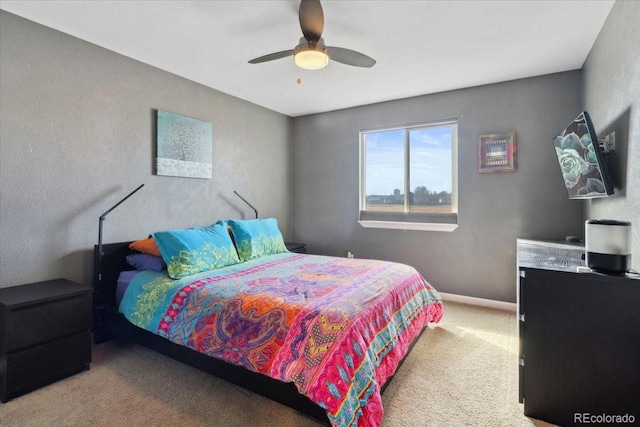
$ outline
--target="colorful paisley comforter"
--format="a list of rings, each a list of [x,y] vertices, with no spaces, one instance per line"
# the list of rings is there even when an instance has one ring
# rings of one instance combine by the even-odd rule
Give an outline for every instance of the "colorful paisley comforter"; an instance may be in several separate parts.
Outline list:
[[[173,342],[282,381],[295,383],[299,392],[326,410],[333,426],[380,426],[383,415],[380,387],[393,374],[412,341],[428,322],[438,322],[443,314],[438,292],[412,267],[390,262],[285,253],[273,255],[177,280],[169,278],[166,272],[144,271],[136,275],[124,294],[120,310],[133,324],[165,337]]]

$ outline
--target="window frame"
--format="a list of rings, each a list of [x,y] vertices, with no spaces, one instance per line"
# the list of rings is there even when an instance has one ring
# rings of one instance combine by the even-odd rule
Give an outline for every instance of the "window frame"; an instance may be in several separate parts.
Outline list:
[[[362,130],[359,133],[359,224],[366,228],[376,228],[410,230],[439,231],[450,232],[458,228],[458,119],[445,119],[430,122]],[[411,212],[409,204],[410,184],[410,131],[423,128],[436,127],[446,125],[452,125],[452,138],[451,157],[452,165],[451,213],[427,213]],[[404,212],[385,212],[366,210],[366,155],[365,134],[390,131],[403,130],[404,134],[404,204]]]

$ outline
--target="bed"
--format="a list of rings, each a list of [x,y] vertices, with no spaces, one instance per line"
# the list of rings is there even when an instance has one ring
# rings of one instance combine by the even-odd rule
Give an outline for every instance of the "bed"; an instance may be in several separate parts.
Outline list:
[[[213,269],[171,276],[172,267],[159,271],[147,269],[131,273],[124,292],[117,284],[122,272],[134,270],[127,260],[127,256],[139,253],[129,247],[132,241],[102,245],[102,254],[95,253],[94,341],[98,343],[116,337],[135,342],[289,406],[325,423],[336,426],[379,426],[383,416],[381,394],[412,347],[429,323],[439,321],[443,313],[438,293],[411,267],[398,263],[291,253],[285,250],[269,250],[256,256],[248,255],[240,234],[236,233],[233,247],[241,261]],[[280,248],[279,244],[263,243],[261,248]],[[156,233],[155,237],[160,247],[163,235]]]

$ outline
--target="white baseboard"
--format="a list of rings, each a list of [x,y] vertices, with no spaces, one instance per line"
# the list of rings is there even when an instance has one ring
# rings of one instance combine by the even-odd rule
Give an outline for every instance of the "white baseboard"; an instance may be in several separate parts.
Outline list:
[[[517,307],[516,303],[512,303],[508,302],[493,300],[467,296],[455,294],[439,292],[439,293],[443,300],[468,304],[503,310],[515,312],[517,311]]]

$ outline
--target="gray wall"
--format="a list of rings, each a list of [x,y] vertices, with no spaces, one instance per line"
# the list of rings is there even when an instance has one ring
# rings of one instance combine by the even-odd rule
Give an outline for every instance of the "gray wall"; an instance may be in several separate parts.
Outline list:
[[[294,119],[294,166],[293,231],[296,239],[307,242],[309,252],[343,256],[350,250],[358,257],[384,259],[406,263],[416,267],[439,291],[512,302],[516,296],[515,284],[516,270],[515,241],[517,237],[551,239],[582,234],[584,202],[568,200],[552,145],[552,137],[574,118],[581,109],[581,75],[579,71],[563,73],[383,103]],[[453,233],[365,229],[358,224],[359,130],[424,122],[451,118],[459,118],[459,226]],[[477,174],[477,147],[479,135],[515,131],[517,135],[517,171],[513,173]]]
[[[98,244],[98,216],[141,183],[146,186],[110,214],[105,221],[105,242],[137,239],[160,229],[210,224],[221,218],[251,218],[254,213],[233,194],[234,188],[259,208],[261,217],[277,217],[286,236],[290,230],[291,170],[291,119],[282,115],[200,85],[2,11],[0,19],[0,287],[61,277],[91,284],[93,245]],[[213,180],[153,176],[154,109],[162,109],[212,122],[213,128]]]
[[[262,216],[277,216],[286,237],[308,243],[310,252],[344,256],[349,249],[360,257],[389,259],[415,265],[440,291],[514,302],[515,237],[560,238],[568,234],[583,235],[583,207],[587,217],[610,217],[633,221],[635,269],[640,263],[640,171],[629,160],[640,158],[639,63],[639,3],[619,1],[614,7],[584,67],[583,76],[577,71],[438,94],[291,119],[4,12],[0,17],[0,288],[61,276],[90,284],[92,247],[97,241],[98,216],[141,182],[146,187],[109,215],[105,224],[105,242],[135,239],[158,229],[208,224],[220,218],[251,217],[252,213],[231,193],[235,188],[258,206]],[[362,229],[358,224],[358,131],[364,129],[453,118],[459,118],[459,228],[452,233]],[[616,197],[586,203],[567,199],[549,140],[583,107],[589,111],[600,133],[617,130],[619,143],[614,174],[619,186]],[[210,121],[214,128],[213,180],[204,180],[153,176],[153,111],[158,108]],[[516,131],[518,171],[510,174],[476,174],[477,138],[479,134]]]
[[[586,218],[606,218],[630,221],[632,225],[632,263],[635,270],[640,272],[640,24],[640,1],[617,1],[611,11],[583,67],[583,105],[590,114],[599,135],[602,136],[612,131],[616,131],[617,147],[611,172],[616,185],[614,197],[594,200],[587,204]]]

